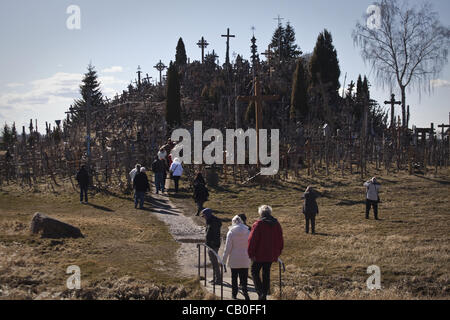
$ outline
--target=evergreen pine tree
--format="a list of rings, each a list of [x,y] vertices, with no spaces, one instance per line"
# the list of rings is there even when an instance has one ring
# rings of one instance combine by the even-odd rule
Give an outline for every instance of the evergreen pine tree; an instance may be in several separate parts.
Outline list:
[[[184,43],[181,37],[180,37],[178,41],[178,43],[176,49],[175,64],[176,62],[177,66],[181,66],[186,65],[187,61],[187,57]]]
[[[181,107],[180,84],[177,66],[171,62],[170,63],[167,74],[167,90],[166,113],[166,121],[169,127],[172,128],[177,126],[181,124]]]
[[[304,65],[305,61],[301,58],[298,59],[296,69],[293,78],[290,116],[291,120],[301,119],[305,119],[308,115],[309,109],[308,105],[307,88],[307,78],[306,71]]]
[[[319,35],[311,58],[310,65],[311,76],[313,85],[317,85],[321,82],[333,96],[336,96],[340,85],[339,81],[340,73],[339,60],[338,62],[337,53],[332,41],[332,36],[326,29],[321,33]]]
[[[85,110],[87,103],[90,95],[90,106],[93,110],[103,104],[103,99],[102,94],[100,88],[100,84],[98,81],[98,76],[94,66],[89,63],[87,73],[85,73],[84,77],[80,86],[81,99],[76,99],[73,106],[76,112],[75,119],[83,119],[85,114]]]
[[[271,46],[275,56],[279,58],[279,61],[282,61],[284,56],[285,56],[283,48],[285,42],[284,37],[285,39],[285,31],[284,27],[280,24],[279,24],[272,37]]]
[[[293,27],[291,26],[289,22],[288,22],[284,31],[284,35],[282,39],[282,48],[283,46],[282,59],[283,61],[287,61],[298,58],[298,56],[302,54],[302,53],[299,49],[299,48],[295,43],[295,31]]]
[[[11,144],[12,137],[11,130],[7,123],[6,122],[3,128],[2,135],[3,139],[3,143],[6,148],[9,148]]]

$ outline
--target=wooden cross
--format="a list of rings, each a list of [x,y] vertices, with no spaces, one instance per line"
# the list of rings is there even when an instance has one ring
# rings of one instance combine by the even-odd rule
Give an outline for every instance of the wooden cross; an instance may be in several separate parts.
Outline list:
[[[254,79],[254,96],[238,96],[236,100],[243,102],[255,102],[255,118],[257,138],[257,148],[258,160],[259,158],[259,130],[262,129],[262,107],[263,101],[275,101],[279,99],[279,95],[262,95],[261,89],[261,85],[257,76]],[[258,162],[259,164],[259,159]]]
[[[273,52],[271,50],[272,47],[269,43],[267,50],[265,52],[261,53],[262,55],[266,56],[268,63],[269,71],[269,75],[270,77],[272,73],[271,60],[272,62]]]
[[[228,27],[227,30],[227,34],[225,35],[221,35],[221,37],[225,37],[227,38],[226,45],[226,59],[225,63],[227,66],[230,65],[229,54],[229,39],[231,38],[235,38],[235,35],[231,35],[230,33],[230,29]]]
[[[201,48],[202,56],[202,63],[204,63],[204,49],[210,44],[204,39],[203,35],[200,41],[196,44]]]
[[[160,59],[159,63],[154,66],[154,68],[158,70],[160,75],[160,86],[162,83],[162,71],[166,69],[167,67],[163,64],[161,60]]]
[[[152,79],[152,77],[149,77],[148,73],[146,73],[146,77],[143,79],[147,81],[146,82],[148,85],[150,83],[150,79]]]
[[[273,19],[278,21],[278,26],[281,26],[282,22],[281,24],[281,20],[284,20],[284,18],[281,18],[279,14],[277,18],[275,18]]]
[[[439,126],[437,127],[442,129],[441,136],[442,134],[442,140],[444,140],[445,133],[445,129],[448,128],[450,128],[450,125],[447,125],[443,124],[441,125],[437,125]]]
[[[389,101],[385,101],[384,104],[386,105],[390,104],[391,106],[391,128],[395,128],[395,122],[394,111],[395,105],[400,105],[403,103],[400,101],[396,101],[395,98],[395,94],[392,94],[391,96],[391,100]]]

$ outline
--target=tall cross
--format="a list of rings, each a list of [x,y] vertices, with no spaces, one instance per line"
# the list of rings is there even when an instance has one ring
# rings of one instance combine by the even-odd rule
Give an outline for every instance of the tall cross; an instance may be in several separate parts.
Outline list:
[[[262,95],[261,89],[261,85],[258,77],[254,77],[254,96],[238,96],[236,100],[243,102],[255,102],[255,118],[257,138],[257,148],[258,160],[259,158],[259,130],[262,129],[262,109],[263,101],[275,101],[279,99],[279,95]],[[259,164],[259,159],[258,162]]]
[[[389,101],[385,101],[384,104],[386,105],[390,104],[391,106],[391,128],[395,128],[395,120],[394,111],[395,105],[400,105],[403,103],[400,101],[396,101],[395,98],[395,94],[392,94],[391,96],[391,100]]]
[[[281,20],[284,20],[284,18],[281,18],[279,14],[277,18],[275,18],[273,19],[278,21],[278,26],[281,26],[282,22],[281,24]]]
[[[201,48],[202,56],[202,63],[204,63],[204,49],[210,44],[204,39],[203,35],[200,41],[196,44]]]
[[[227,38],[226,45],[226,59],[225,63],[228,67],[230,65],[229,54],[229,39],[231,38],[235,38],[235,35],[231,35],[230,33],[230,29],[228,27],[227,30],[227,34],[225,35],[221,35],[221,37],[225,37]]]
[[[158,63],[153,67],[158,70],[160,75],[160,86],[162,83],[162,71],[166,69],[167,67],[163,64],[161,60],[160,59],[159,63]]]
[[[272,73],[271,60],[272,62],[273,52],[271,51],[271,47],[272,47],[269,43],[267,50],[265,52],[261,53],[262,55],[266,56],[268,63],[269,71],[269,75],[270,77]]]
[[[138,74],[138,87],[142,86],[141,85],[141,72],[142,74],[141,68],[139,65],[137,69],[139,71],[135,72]]]

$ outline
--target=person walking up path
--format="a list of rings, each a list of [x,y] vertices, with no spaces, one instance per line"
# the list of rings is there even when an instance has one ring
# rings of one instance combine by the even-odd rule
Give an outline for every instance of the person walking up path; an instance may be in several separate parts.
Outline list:
[[[379,220],[378,215],[378,203],[380,202],[379,193],[381,186],[378,182],[375,176],[373,178],[369,180],[364,183],[364,187],[366,187],[366,219],[369,219],[370,209],[373,208],[375,220]]]

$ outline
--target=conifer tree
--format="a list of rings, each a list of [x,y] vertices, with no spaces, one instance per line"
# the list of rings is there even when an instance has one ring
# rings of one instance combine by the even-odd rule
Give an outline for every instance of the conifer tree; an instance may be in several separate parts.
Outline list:
[[[167,73],[167,90],[166,113],[166,121],[169,127],[172,128],[177,126],[181,124],[181,107],[180,84],[178,72],[178,68],[171,61]]]
[[[184,43],[182,38],[180,37],[177,44],[176,51],[175,62],[177,66],[182,66],[186,65],[187,61],[187,57]]]
[[[306,71],[304,66],[305,62],[303,58],[298,59],[296,69],[293,78],[291,101],[290,120],[302,119],[306,119],[308,115],[309,109],[308,105],[307,88],[307,76]]]
[[[12,137],[11,130],[7,123],[5,123],[5,124],[2,131],[3,143],[7,149],[9,147],[11,143]]]
[[[75,119],[84,119],[85,111],[89,97],[90,95],[90,106],[93,110],[99,107],[103,104],[103,99],[102,94],[100,88],[100,84],[98,80],[98,76],[94,66],[89,64],[87,69],[89,70],[84,74],[84,77],[80,86],[81,99],[76,99],[73,106],[75,110]]]

